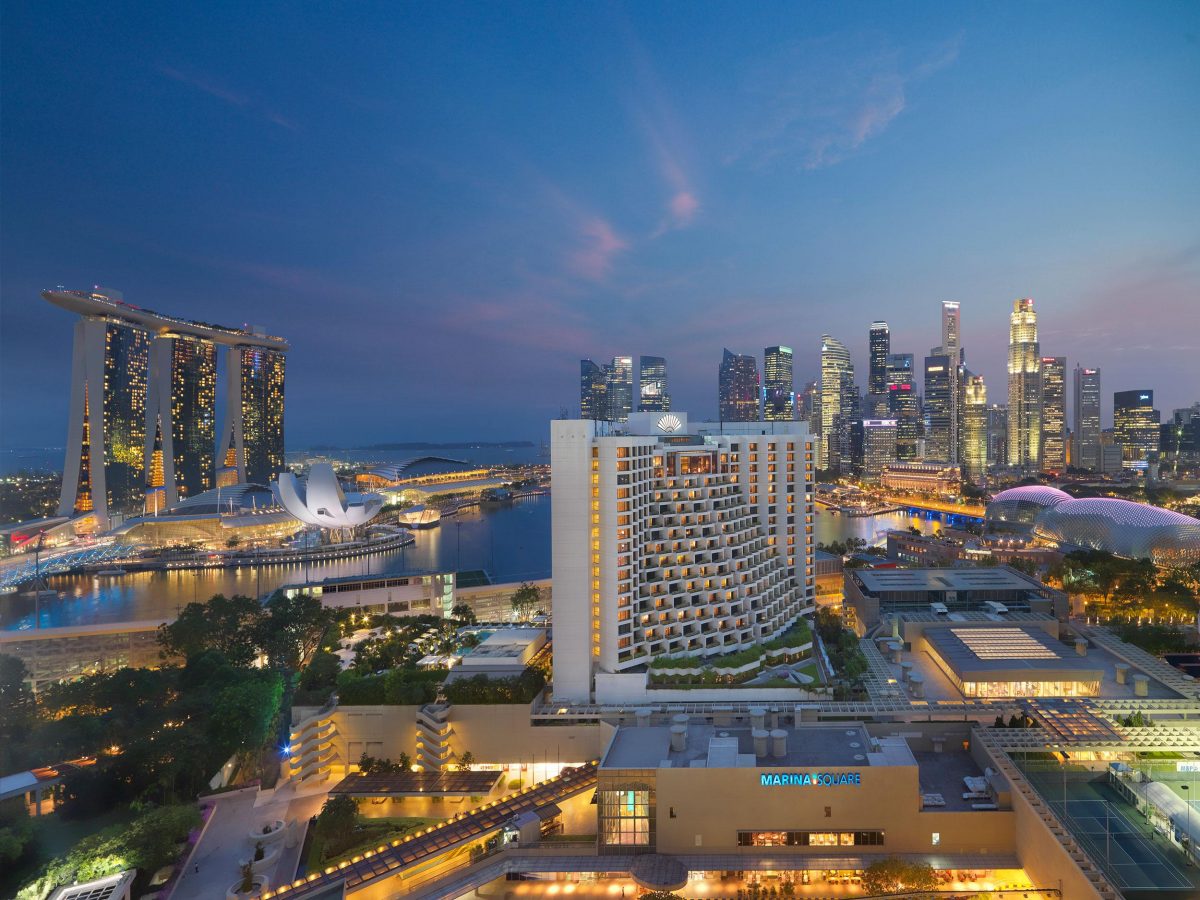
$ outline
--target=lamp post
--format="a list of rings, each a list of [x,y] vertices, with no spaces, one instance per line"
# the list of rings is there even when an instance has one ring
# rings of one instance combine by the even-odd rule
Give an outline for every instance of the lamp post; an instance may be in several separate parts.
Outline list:
[[[1189,859],[1194,858],[1191,828],[1191,808],[1189,784],[1181,784],[1180,788],[1184,792],[1184,800],[1187,811],[1187,824],[1185,837],[1187,841],[1187,855]]]

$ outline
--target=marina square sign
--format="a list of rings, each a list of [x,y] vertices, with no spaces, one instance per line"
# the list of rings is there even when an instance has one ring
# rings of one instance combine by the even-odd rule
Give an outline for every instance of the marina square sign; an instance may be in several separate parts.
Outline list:
[[[766,773],[760,774],[760,785],[764,787],[820,787],[843,786],[861,786],[861,773],[857,771],[835,773],[822,772],[808,773]]]

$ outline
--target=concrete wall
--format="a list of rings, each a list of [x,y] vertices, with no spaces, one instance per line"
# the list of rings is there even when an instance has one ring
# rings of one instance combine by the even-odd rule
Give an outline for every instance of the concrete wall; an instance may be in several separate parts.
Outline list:
[[[601,728],[597,725],[535,726],[530,723],[530,706],[522,704],[505,705],[456,705],[451,707],[449,719],[454,731],[449,743],[458,755],[469,750],[479,763],[539,762],[579,763],[599,758],[601,750]]]
[[[587,702],[590,698],[593,660],[591,642],[592,633],[589,580],[590,448],[595,429],[595,422],[583,420],[567,420],[551,422],[551,460],[553,476],[552,505],[553,532],[552,539],[552,568],[555,578],[553,611],[555,655],[554,690],[557,697],[574,702]]]
[[[959,853],[1012,855],[1015,849],[1014,814],[1006,811],[919,812],[918,769],[914,766],[864,768],[820,767],[820,771],[861,773],[862,784],[816,788],[761,786],[760,774],[793,769],[660,769],[657,773],[657,849],[663,853],[695,853],[698,846],[705,852],[738,852],[737,835],[738,830],[885,831],[885,843],[881,846],[835,848],[825,847],[774,848],[783,855],[812,856],[907,853]],[[930,838],[935,831],[941,835],[935,850]]]
[[[530,720],[530,707],[526,704],[496,705],[457,705],[450,708],[450,722],[454,731],[449,744],[457,755],[470,750],[479,764],[585,762],[600,757],[603,737],[600,725],[533,726]],[[362,754],[395,760],[402,751],[416,757],[416,706],[339,706],[332,715],[337,731],[333,741],[338,754],[336,765],[355,765]],[[293,710],[293,721],[301,721],[308,708]]]

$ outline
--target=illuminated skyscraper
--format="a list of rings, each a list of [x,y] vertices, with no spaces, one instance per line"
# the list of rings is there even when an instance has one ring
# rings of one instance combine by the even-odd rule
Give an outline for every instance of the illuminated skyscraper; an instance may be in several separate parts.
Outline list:
[[[633,371],[632,356],[613,357],[612,362],[606,373],[606,390],[609,406],[610,418],[614,421],[625,422],[633,410]]]
[[[942,301],[942,344],[939,352],[949,357],[948,379],[949,386],[948,429],[947,456],[943,457],[950,462],[960,462],[961,432],[961,420],[963,413],[965,371],[963,365],[964,357],[961,339],[960,304],[956,301]]]
[[[854,379],[854,371],[849,352],[842,343],[828,335],[823,335],[821,351],[821,378],[820,467],[840,469],[842,458],[848,455],[849,430],[850,422],[854,419],[858,399]]]
[[[1101,468],[1100,451],[1101,416],[1101,374],[1099,369],[1088,369],[1077,365],[1074,371],[1073,467],[1099,472]]]
[[[257,330],[249,331],[190,321],[125,304],[119,292],[99,288],[83,292],[59,290],[42,292],[46,301],[81,316],[75,326],[68,438],[59,514],[93,513],[100,528],[110,527],[112,517],[158,511],[182,498],[210,488],[215,482],[214,436],[216,383],[215,345],[221,344],[235,361],[227,367],[227,411],[221,435],[231,437],[219,445],[222,463],[228,463],[245,480],[246,454],[254,460],[255,471],[264,483],[283,467],[283,390],[285,341]],[[246,395],[242,386],[248,381],[257,388]]]
[[[759,405],[760,387],[756,358],[749,355],[735,354],[724,348],[722,361],[719,368],[719,419],[724,422],[751,422],[759,420]]]
[[[1007,465],[1007,406],[1003,404],[991,404],[987,411],[987,462],[989,467],[1002,467]]]
[[[1041,357],[1041,402],[1042,406],[1041,433],[1041,467],[1043,471],[1061,473],[1066,469],[1066,422],[1065,357]]]
[[[955,454],[952,426],[955,402],[952,386],[955,380],[957,367],[951,356],[943,353],[934,353],[924,359],[925,459],[952,462]]]
[[[1041,440],[1041,414],[1040,353],[1037,329],[1037,318],[1031,297],[1014,301],[1010,322],[1010,334],[1008,358],[1008,375],[1007,464],[1024,472],[1038,472]]]
[[[897,422],[893,419],[865,419],[861,421],[863,448],[863,463],[862,476],[869,481],[878,481],[884,466],[895,462],[895,457]]]
[[[890,351],[890,330],[888,324],[882,321],[877,321],[871,324],[869,335],[869,365],[868,394],[884,395],[887,393],[887,362]]]
[[[642,355],[639,362],[639,411],[660,412],[670,411],[671,401],[668,385],[666,360],[662,357]]]
[[[227,395],[227,418],[229,407],[240,409],[241,425],[240,443],[236,431],[233,431],[234,444],[224,443],[223,449],[233,446],[240,461],[239,470],[244,474],[240,480],[267,485],[284,469],[284,390],[285,358],[283,353],[258,346],[230,347],[230,373],[236,367],[240,373],[234,397],[234,378],[229,379],[230,390]]]
[[[922,433],[922,420],[918,394],[915,388],[912,354],[888,354],[886,371],[888,398],[888,417],[897,420],[897,435],[896,458],[903,461],[916,460]]]
[[[1133,390],[1114,393],[1114,434],[1116,443],[1121,447],[1123,464],[1128,468],[1137,468],[1132,464],[1146,462],[1159,448],[1161,414],[1154,406],[1153,390]]]
[[[162,488],[162,499],[147,503],[147,512],[173,506],[181,499],[212,488],[215,484],[214,458],[216,438],[216,355],[214,342],[193,337],[167,333],[155,339],[152,343],[147,407],[146,454],[152,465],[146,488]],[[161,455],[161,481],[157,453]]]
[[[969,375],[964,382],[963,453],[962,461],[964,476],[969,480],[976,482],[985,481],[987,473],[988,433],[988,415],[986,387],[982,375]]]
[[[793,352],[790,347],[775,346],[766,348],[764,352],[764,396],[763,419],[770,421],[793,421],[795,412],[795,396],[793,388]]]

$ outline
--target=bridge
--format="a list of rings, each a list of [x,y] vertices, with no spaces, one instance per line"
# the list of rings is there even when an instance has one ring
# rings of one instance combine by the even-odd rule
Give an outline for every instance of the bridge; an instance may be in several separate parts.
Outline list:
[[[135,554],[136,550],[128,545],[111,543],[80,548],[68,548],[64,550],[42,552],[40,562],[35,560],[32,554],[26,554],[20,558],[7,560],[7,565],[0,569],[0,590],[13,589],[40,576],[63,574],[83,566],[126,559]]]
[[[957,504],[949,502],[921,498],[901,497],[885,495],[878,499],[886,502],[901,507],[905,510],[913,510],[928,513],[935,513],[945,516],[954,516],[982,521],[986,510],[986,506],[974,504]]]

